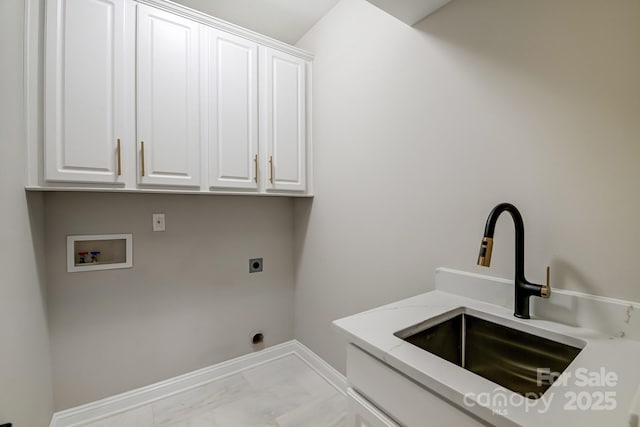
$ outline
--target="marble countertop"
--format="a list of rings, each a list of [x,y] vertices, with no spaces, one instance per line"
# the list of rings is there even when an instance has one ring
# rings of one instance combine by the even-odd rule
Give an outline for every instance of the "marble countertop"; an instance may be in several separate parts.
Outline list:
[[[631,339],[639,334],[637,315],[632,319],[632,313],[640,309],[640,304],[563,291],[555,290],[548,303],[532,305],[532,320],[514,318],[512,309],[513,285],[505,280],[439,268],[436,274],[436,290],[334,321],[334,326],[346,339],[442,397],[494,425],[553,426],[579,425],[584,426],[628,426],[633,399],[640,384],[640,341]],[[566,370],[568,377],[563,381],[556,381],[539,400],[527,399],[482,377],[457,366],[396,337],[394,333],[462,307],[491,316],[493,321],[534,334],[558,340],[559,335],[567,343],[580,343],[585,346]],[[569,317],[564,310],[557,319],[550,320],[543,315],[552,312],[553,307],[568,307],[575,309],[575,315]],[[599,331],[592,326],[599,324],[605,325]]]

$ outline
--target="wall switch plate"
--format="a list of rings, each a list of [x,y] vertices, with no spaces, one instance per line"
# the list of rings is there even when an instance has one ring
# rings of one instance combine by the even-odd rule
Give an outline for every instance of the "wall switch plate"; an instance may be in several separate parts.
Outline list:
[[[263,259],[261,258],[256,258],[254,259],[250,259],[249,262],[249,273],[263,272]]]
[[[156,214],[152,214],[153,224],[153,231],[156,232],[161,232],[165,231],[165,215],[162,213],[154,213]]]

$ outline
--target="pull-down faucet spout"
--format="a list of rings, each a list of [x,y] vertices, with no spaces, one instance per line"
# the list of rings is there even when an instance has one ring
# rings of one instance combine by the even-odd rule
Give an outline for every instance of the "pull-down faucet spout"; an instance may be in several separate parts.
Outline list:
[[[515,225],[515,289],[514,314],[516,317],[530,319],[529,304],[529,296],[536,296],[548,298],[550,294],[549,277],[549,267],[547,267],[547,282],[545,285],[535,284],[527,281],[524,272],[524,225],[522,217],[518,210],[514,205],[507,203],[501,203],[492,210],[489,215],[485,226],[485,230],[480,249],[477,263],[481,266],[489,267],[491,259],[495,227],[498,217],[505,211],[510,213]]]

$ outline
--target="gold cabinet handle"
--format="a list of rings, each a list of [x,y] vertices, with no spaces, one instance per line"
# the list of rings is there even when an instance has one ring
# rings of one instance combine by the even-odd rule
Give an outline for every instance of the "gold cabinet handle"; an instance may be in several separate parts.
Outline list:
[[[121,140],[119,139],[117,139],[117,175],[120,176],[122,175],[121,154]]]
[[[258,155],[256,154],[254,158],[255,173],[254,178],[255,183],[258,183]]]
[[[269,180],[272,185],[273,183],[273,158],[271,155],[269,158],[269,169],[270,167],[269,176]]]
[[[141,148],[140,152],[141,156],[141,176],[145,177],[145,164],[144,145],[144,141],[141,141]]]

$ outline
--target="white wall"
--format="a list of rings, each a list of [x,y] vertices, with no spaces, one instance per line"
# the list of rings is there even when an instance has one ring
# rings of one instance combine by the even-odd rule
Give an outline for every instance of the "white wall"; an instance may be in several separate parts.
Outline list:
[[[166,379],[251,352],[250,333],[257,329],[264,331],[266,347],[293,339],[293,318],[292,203],[290,199],[262,197],[69,193],[52,193],[45,196],[47,272],[55,390],[55,407],[59,410]],[[82,234],[133,233],[133,269],[66,273],[66,235]],[[151,232],[153,212],[164,212],[166,216],[166,232]],[[249,258],[264,257],[264,272],[248,274]]]
[[[488,212],[499,202],[510,201],[521,209],[526,227],[526,275],[531,281],[543,281],[545,265],[551,265],[553,286],[619,298],[640,301],[640,280],[637,273],[640,227],[640,1],[556,0],[526,1],[498,0],[455,0],[411,29],[363,0],[343,0],[297,44],[315,53],[313,99],[315,180],[315,200],[295,202],[297,276],[295,336],[336,367],[344,370],[344,343],[329,326],[334,319],[431,289],[434,268],[443,266],[509,278],[513,276],[513,226],[508,216],[500,219],[496,232],[492,267],[488,270],[474,265]]]
[[[44,280],[42,195],[25,195],[24,186],[25,145],[23,105],[23,42],[24,2],[20,0],[1,0],[0,5],[0,223],[0,330],[0,423],[13,422],[15,427],[43,427],[49,424],[53,410],[49,340],[46,322]]]

